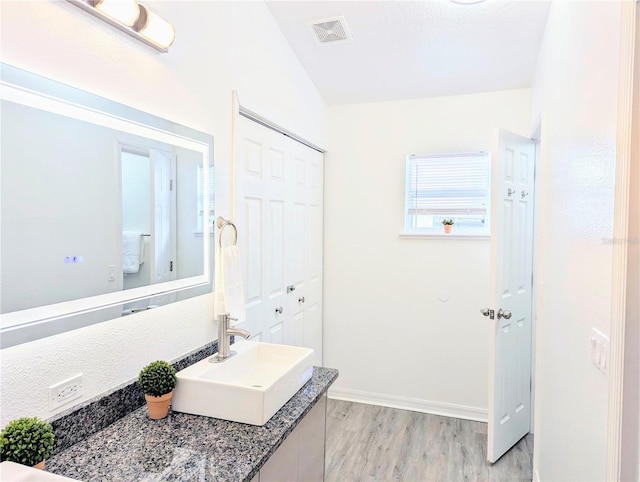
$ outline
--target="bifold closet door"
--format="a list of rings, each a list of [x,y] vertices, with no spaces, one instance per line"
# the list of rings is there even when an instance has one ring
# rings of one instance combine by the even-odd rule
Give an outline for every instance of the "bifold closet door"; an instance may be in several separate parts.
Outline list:
[[[323,158],[322,154],[280,133],[240,116],[238,120],[236,140],[236,221],[243,264],[247,317],[244,327],[262,341],[312,347],[316,352],[316,364],[322,364],[322,181]]]

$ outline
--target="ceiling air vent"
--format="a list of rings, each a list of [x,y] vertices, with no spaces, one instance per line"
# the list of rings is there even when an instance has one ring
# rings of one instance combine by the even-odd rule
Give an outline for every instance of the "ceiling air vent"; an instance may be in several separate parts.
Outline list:
[[[341,16],[308,22],[309,25],[316,39],[320,44],[324,44],[351,41],[351,36],[344,17]]]

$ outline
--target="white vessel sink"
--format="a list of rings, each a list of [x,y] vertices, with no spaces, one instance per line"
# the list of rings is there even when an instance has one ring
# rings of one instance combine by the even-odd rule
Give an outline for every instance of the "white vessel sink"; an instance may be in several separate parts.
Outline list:
[[[0,462],[0,480],[4,481],[19,482],[52,482],[77,481],[73,479],[62,476],[16,463],[7,461]]]
[[[291,346],[241,340],[230,346],[237,354],[220,363],[211,363],[209,358],[200,361],[178,372],[176,386],[172,400],[172,407],[175,411],[218,418],[255,425],[263,425],[312,377],[313,349]]]

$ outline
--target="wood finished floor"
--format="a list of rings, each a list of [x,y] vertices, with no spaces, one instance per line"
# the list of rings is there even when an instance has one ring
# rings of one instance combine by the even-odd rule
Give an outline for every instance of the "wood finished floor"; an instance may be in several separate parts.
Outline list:
[[[400,481],[415,482],[440,481],[532,481],[533,436],[529,434],[493,465],[486,462],[486,448],[487,424],[483,423],[402,410],[329,399],[327,409],[327,432],[325,481]]]

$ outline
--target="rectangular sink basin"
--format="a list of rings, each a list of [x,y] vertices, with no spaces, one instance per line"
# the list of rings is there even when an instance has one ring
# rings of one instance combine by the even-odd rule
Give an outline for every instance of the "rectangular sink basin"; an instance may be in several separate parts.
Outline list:
[[[0,463],[0,480],[4,481],[19,482],[72,482],[77,481],[77,479],[73,479],[51,473],[44,470],[37,469],[8,461],[4,461]]]
[[[177,373],[177,382],[172,400],[172,407],[175,411],[218,418],[255,425],[263,425],[311,378],[313,369],[313,349],[292,346],[241,340],[231,345],[231,350],[237,354],[220,363],[211,363],[209,358],[200,361],[182,370]]]

